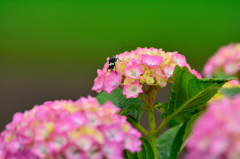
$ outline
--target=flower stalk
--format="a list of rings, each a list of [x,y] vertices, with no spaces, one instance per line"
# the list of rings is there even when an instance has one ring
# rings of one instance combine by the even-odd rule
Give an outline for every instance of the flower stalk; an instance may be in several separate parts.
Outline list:
[[[144,87],[144,92],[146,93],[147,99],[145,97],[143,93],[139,94],[139,96],[142,101],[147,109],[148,119],[149,125],[149,129],[148,136],[147,136],[152,147],[154,155],[154,159],[158,159],[157,146],[157,136],[155,135],[156,129],[155,117],[154,112],[155,108],[154,107],[154,103],[157,92],[159,87],[154,86],[150,86],[148,90],[147,91]]]
[[[149,141],[152,147],[154,155],[154,159],[158,159],[157,148],[157,142],[156,144],[157,137],[154,133],[156,130],[155,118],[154,113],[154,109],[150,109],[152,110],[147,112],[148,114],[149,130]]]

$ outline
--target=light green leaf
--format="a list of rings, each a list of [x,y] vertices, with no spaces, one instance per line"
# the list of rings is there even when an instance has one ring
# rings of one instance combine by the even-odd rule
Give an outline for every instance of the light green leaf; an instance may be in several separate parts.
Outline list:
[[[141,145],[142,150],[139,152],[133,154],[126,150],[124,151],[124,155],[125,159],[152,159],[154,158],[153,153],[152,147],[151,146],[147,139],[146,139],[142,137],[142,138],[139,139],[142,141],[142,147]]]
[[[231,88],[224,88],[220,89],[220,93],[222,93],[224,95],[228,96],[232,98],[236,95],[240,93],[240,88],[238,87],[235,87]]]
[[[173,78],[173,85],[170,94],[168,102],[166,111],[160,116],[165,118],[167,117],[171,118],[177,115],[184,115],[187,113],[192,112],[198,108],[199,108],[205,105],[217,92],[222,85],[229,81],[229,79],[199,79],[194,75],[190,73],[187,67],[182,68],[178,66],[176,66],[174,71]]]
[[[203,112],[204,111],[200,112],[194,115],[188,120],[183,124],[177,133],[173,141],[170,154],[170,158],[168,159],[176,159],[177,156],[186,143],[184,143],[189,135],[190,135],[192,128],[193,125],[196,120]]]
[[[127,100],[125,94],[124,96],[121,89],[117,88],[111,94],[107,94],[105,91],[101,93],[96,97],[100,104],[103,104],[108,101],[112,101],[113,104],[122,109],[122,111],[126,112],[128,113],[123,113],[123,115],[127,115],[133,117],[136,122],[139,122],[141,116],[143,112],[143,110],[141,109],[136,109],[141,107],[139,106],[144,106],[144,105],[140,99],[141,98],[128,98]]]
[[[173,141],[173,140],[179,129],[181,125],[179,125],[169,129],[162,134],[157,140],[158,159],[169,159],[172,145]]]

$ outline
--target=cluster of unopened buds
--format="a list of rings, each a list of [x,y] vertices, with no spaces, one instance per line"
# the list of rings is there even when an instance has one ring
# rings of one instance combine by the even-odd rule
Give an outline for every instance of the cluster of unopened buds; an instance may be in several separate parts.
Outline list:
[[[235,75],[240,69],[240,44],[230,44],[220,48],[208,61],[204,67],[204,68],[203,72],[204,76],[209,77],[207,78],[214,76],[214,75],[219,73],[223,73],[227,75]]]
[[[210,103],[205,114],[202,115],[197,121],[193,129],[188,142],[187,147],[188,151],[186,159],[240,159],[240,131],[239,127],[240,121],[240,106],[239,108],[240,100],[240,95],[237,95],[234,99],[230,99],[226,97],[218,101]]]
[[[105,91],[109,94],[120,85],[123,86],[123,94],[126,95],[126,98],[136,98],[139,93],[143,93],[143,88],[142,90],[143,85],[163,87],[167,86],[167,82],[172,82],[172,77],[174,70],[175,66],[178,65],[182,67],[186,66],[192,74],[196,74],[197,78],[201,78],[201,75],[195,70],[190,68],[189,64],[187,64],[185,57],[177,52],[165,52],[161,49],[149,48],[138,48],[129,52],[127,51],[121,54],[115,56],[116,60],[115,64],[115,68],[113,70],[109,70],[109,57],[102,70],[98,69],[97,71],[98,75],[94,81],[94,85],[91,89],[98,92]]]
[[[117,114],[120,110],[110,102],[107,102],[101,106],[95,98],[90,97],[86,98],[83,97],[74,102],[70,100],[65,100],[50,102],[46,102],[42,105],[36,106],[31,110],[23,113],[16,113],[13,118],[13,121],[7,125],[5,130],[1,133],[0,140],[0,158],[9,159],[24,159],[28,158],[35,159],[43,158],[54,159],[59,158],[77,159],[81,158],[88,159],[100,159],[104,158],[109,159],[123,159],[123,150],[126,149],[133,153],[141,150],[141,142],[139,138],[142,135],[128,123],[125,116],[121,116]]]

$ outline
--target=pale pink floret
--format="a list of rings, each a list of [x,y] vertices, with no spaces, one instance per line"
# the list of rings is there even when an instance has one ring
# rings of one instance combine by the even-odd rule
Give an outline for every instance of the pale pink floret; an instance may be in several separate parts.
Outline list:
[[[168,78],[171,77],[172,77],[175,67],[171,67],[167,65],[165,65],[165,68],[164,66],[163,71]]]
[[[209,62],[207,62],[204,67],[204,69],[203,73],[206,78],[211,78],[213,73],[215,69],[215,66],[213,65]]]
[[[111,127],[107,126],[103,126],[102,129],[103,132],[107,139],[108,140],[112,142],[119,142],[123,141],[124,137],[124,134],[121,127],[117,124],[115,125],[111,125]]]
[[[18,140],[12,140],[8,143],[7,147],[11,153],[15,154],[16,153],[20,150],[21,146],[21,143],[18,142]]]
[[[197,75],[195,76],[199,79],[202,78],[201,74],[196,71],[193,69],[189,71],[191,72],[191,73],[195,75]]]
[[[74,145],[69,145],[69,146],[65,148],[64,153],[67,158],[68,159],[78,159],[83,158],[83,153]]]
[[[133,59],[132,59],[126,64],[130,65],[135,64],[133,63],[138,64],[140,65],[141,64],[141,60]]]
[[[53,134],[52,136],[52,140],[48,143],[49,149],[51,153],[63,151],[61,150],[68,144],[68,140],[69,140],[67,136],[68,135],[62,134]]]
[[[109,94],[118,87],[122,79],[122,75],[120,71],[114,72],[116,71],[111,71],[107,77],[106,78],[106,79],[103,89],[105,91]]]
[[[179,54],[176,52],[174,52],[172,56],[172,60],[178,65],[181,67],[185,66],[187,63],[186,64],[186,59],[184,55]]]
[[[104,145],[103,149],[103,153],[106,157],[108,159],[124,159],[123,156],[123,152],[118,148],[122,146],[117,143],[113,142],[108,142]]]
[[[141,151],[141,146],[140,148],[141,143],[142,142],[138,139],[135,140],[135,137],[132,135],[127,135],[125,138],[125,143],[124,147],[129,150],[129,151],[133,153],[133,152],[137,151]]]
[[[138,79],[140,75],[144,73],[144,71],[142,69],[140,64],[132,63],[132,65],[128,65],[124,70],[125,76],[129,78]]]
[[[48,145],[46,144],[48,143],[43,142],[35,142],[32,148],[32,150],[33,154],[39,157],[40,158],[44,158],[51,153],[50,152]]]
[[[94,80],[94,87],[93,85],[92,90],[94,90],[98,92],[99,93],[102,91],[104,82],[105,82],[105,76],[104,72],[98,69],[97,71],[98,75]]]
[[[160,66],[163,61],[163,57],[154,55],[153,56],[149,55],[147,55],[143,54],[142,57],[142,63],[150,67],[155,67]]]
[[[106,114],[111,115],[119,113],[121,110],[121,109],[115,106],[112,102],[108,101],[102,105],[100,109],[102,109],[100,110],[106,113]]]
[[[240,45],[238,44],[231,44],[221,47],[212,57],[211,56],[205,65],[204,67],[203,74],[206,77],[213,77],[211,76],[217,77],[217,74],[222,72],[228,75],[234,75],[238,73],[240,69],[240,62],[239,64],[240,58],[240,49],[238,49]]]
[[[240,109],[239,105],[240,101],[240,95],[236,95],[234,99],[230,99],[226,97],[216,102],[211,102],[205,114],[204,114],[197,120],[190,136],[187,145],[188,152],[186,158],[189,159],[208,159],[212,158],[223,159],[235,159],[239,158],[240,154],[240,131],[239,127],[240,119]]]
[[[162,76],[159,76],[156,78],[157,82],[160,86],[165,87],[167,84],[168,77],[164,75],[160,75]]]
[[[79,140],[75,140],[74,143],[76,146],[77,146],[82,150],[86,152],[89,151],[94,144],[94,139],[92,137],[86,136],[82,136],[77,139]]]
[[[237,62],[230,62],[223,65],[224,72],[228,75],[235,74],[239,71],[238,67],[239,63]]]
[[[142,87],[143,86],[139,84],[139,81],[134,81],[136,82],[133,82],[128,85],[124,85],[123,91],[123,95],[126,95],[126,98],[135,98],[137,97],[139,93],[143,93]]]
[[[75,159],[84,158],[95,159],[112,158],[112,153],[116,153],[116,158],[123,158],[123,153],[125,142],[125,136],[130,135],[135,136],[131,139],[139,142],[139,132],[133,128],[127,121],[126,117],[118,115],[120,109],[113,105],[112,102],[107,102],[103,105],[101,107],[96,98],[89,96],[86,98],[81,98],[75,102],[68,100],[69,101],[64,100],[51,102],[46,102],[42,105],[36,106],[31,110],[23,113],[17,113],[14,115],[13,120],[0,135],[0,158],[13,159],[21,159],[58,158]],[[135,148],[133,152],[140,151],[140,145]],[[128,129],[123,130],[122,125],[128,125]],[[107,146],[111,152],[106,151]],[[110,145],[111,148],[108,147],[111,142],[115,143]]]
[[[85,158],[94,159],[101,159],[105,157],[103,153],[100,151],[102,151],[102,147],[100,148],[99,146],[95,145],[93,146],[92,146],[90,150],[86,152]]]

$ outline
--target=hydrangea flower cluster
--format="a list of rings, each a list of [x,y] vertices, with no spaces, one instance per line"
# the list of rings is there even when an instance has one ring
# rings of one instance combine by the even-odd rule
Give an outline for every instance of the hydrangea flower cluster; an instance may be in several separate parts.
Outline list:
[[[221,72],[222,70],[225,74],[229,75],[233,75],[237,73],[240,69],[240,44],[231,44],[222,47],[209,59],[204,67],[203,73],[204,75],[205,76],[209,78],[216,74],[220,71]]]
[[[3,131],[0,136],[0,158],[10,159],[24,159],[28,158],[35,159],[77,159],[81,158],[88,159],[100,159],[104,158],[109,159],[123,159],[123,149],[126,149],[133,153],[141,150],[141,142],[139,138],[142,135],[128,123],[125,116],[121,116],[117,114],[120,110],[110,102],[106,102],[101,107],[96,99],[89,96],[87,99],[83,97],[74,102],[70,100],[65,100],[50,102],[46,102],[42,105],[36,106],[31,110],[23,113],[16,113],[13,117],[13,121],[6,126],[6,130]]]
[[[123,87],[123,94],[126,95],[126,98],[136,98],[139,93],[143,93],[143,88],[142,90],[143,85],[156,86],[165,87],[168,81],[171,81],[175,66],[178,65],[181,67],[187,66],[190,72],[196,75],[199,79],[202,76],[195,70],[190,68],[189,64],[187,64],[185,56],[182,55],[177,52],[165,52],[161,49],[151,48],[138,48],[129,52],[127,51],[123,53],[115,56],[120,60],[115,61],[116,68],[112,71],[108,70],[109,64],[109,57],[102,70],[98,69],[97,71],[98,75],[94,81],[94,86],[91,88],[99,93],[103,90],[109,94],[120,85],[124,86]]]
[[[189,159],[231,159],[240,159],[240,131],[239,127],[240,123],[240,95],[236,95],[234,99],[230,99],[226,97],[219,101],[211,103],[208,107],[207,112],[200,117],[196,122],[191,135],[187,144],[188,152],[186,158]]]

